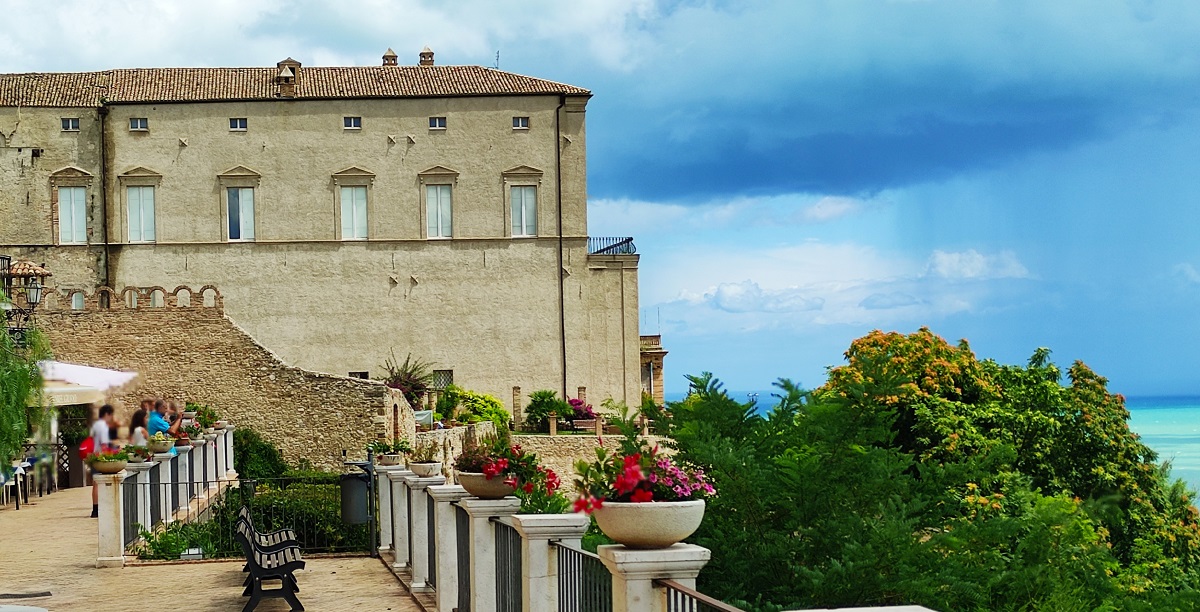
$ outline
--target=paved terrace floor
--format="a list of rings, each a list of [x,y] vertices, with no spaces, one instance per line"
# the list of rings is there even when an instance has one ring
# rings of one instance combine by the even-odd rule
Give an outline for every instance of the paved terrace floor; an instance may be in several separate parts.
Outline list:
[[[7,604],[43,608],[52,611],[121,612],[157,609],[208,611],[240,611],[247,600],[241,596],[243,575],[239,561],[138,565],[105,569],[96,569],[97,521],[90,518],[90,488],[63,490],[41,498],[34,497],[18,511],[10,505],[0,509],[0,610]],[[357,612],[417,612],[421,609],[379,559],[361,557],[308,559],[306,569],[298,573],[299,599],[312,612],[352,611]],[[288,611],[288,606],[282,599],[267,599],[257,609],[263,612]],[[12,594],[48,593],[39,597],[13,599]]]

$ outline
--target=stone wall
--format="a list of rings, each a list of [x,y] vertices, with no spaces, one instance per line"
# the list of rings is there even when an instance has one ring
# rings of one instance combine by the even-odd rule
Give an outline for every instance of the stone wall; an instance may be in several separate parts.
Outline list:
[[[524,450],[535,453],[538,457],[539,463],[555,471],[563,482],[564,492],[569,496],[573,495],[571,484],[574,479],[574,465],[577,460],[582,459],[590,461],[596,459],[595,450],[599,445],[599,439],[594,435],[559,435],[553,436],[541,434],[522,434],[513,436],[513,442],[522,446]],[[604,435],[604,447],[614,450],[618,448],[622,436],[614,435]],[[647,438],[652,445],[658,443],[658,438],[653,435]],[[664,452],[671,452],[664,447]]]
[[[141,384],[118,399],[125,407],[117,413],[123,421],[136,409],[141,397],[154,396],[207,404],[237,425],[255,429],[280,447],[289,463],[306,459],[319,468],[341,469],[344,449],[352,459],[364,456],[363,446],[371,439],[391,437],[395,431],[408,439],[415,428],[412,412],[402,395],[379,382],[318,373],[288,366],[225,316],[221,294],[212,286],[195,291],[185,286],[167,292],[161,288],[127,289],[108,297],[109,309],[100,306],[105,287],[85,294],[84,309],[72,310],[71,291],[59,291],[39,313],[38,323],[48,334],[56,360],[141,373]],[[136,292],[138,308],[127,308],[130,292]]]
[[[462,451],[465,444],[469,441],[495,435],[496,431],[494,423],[487,421],[470,425],[416,433],[414,447],[421,444],[437,444],[441,449],[441,461],[444,475],[452,477],[452,465],[454,461]]]

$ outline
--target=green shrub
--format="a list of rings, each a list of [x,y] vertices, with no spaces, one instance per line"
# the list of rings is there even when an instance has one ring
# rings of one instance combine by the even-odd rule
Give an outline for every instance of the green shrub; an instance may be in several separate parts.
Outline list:
[[[283,477],[289,469],[279,450],[273,443],[262,438],[260,434],[251,428],[240,426],[234,430],[234,468],[241,478],[258,480]]]
[[[435,408],[435,413],[455,418],[457,409],[463,396],[464,390],[456,385],[450,384],[439,393]]]
[[[490,395],[471,391],[466,391],[462,393],[461,406],[467,413],[476,416],[480,420],[491,420],[495,425],[498,433],[508,431],[510,416],[500,400]]]
[[[544,432],[549,430],[548,417],[557,416],[561,421],[574,417],[574,411],[570,404],[558,397],[556,392],[551,390],[539,390],[530,394],[530,402],[525,410],[524,428],[529,431]]]

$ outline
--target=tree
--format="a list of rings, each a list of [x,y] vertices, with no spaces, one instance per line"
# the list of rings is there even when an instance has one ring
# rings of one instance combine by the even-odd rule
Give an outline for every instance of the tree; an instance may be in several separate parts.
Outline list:
[[[21,454],[25,442],[35,429],[47,433],[50,408],[44,405],[42,390],[43,381],[37,362],[50,356],[47,339],[38,329],[30,329],[26,334],[25,346],[17,346],[7,332],[0,330],[0,469],[7,473],[11,472],[11,460]],[[30,409],[29,403],[34,403],[38,405]]]

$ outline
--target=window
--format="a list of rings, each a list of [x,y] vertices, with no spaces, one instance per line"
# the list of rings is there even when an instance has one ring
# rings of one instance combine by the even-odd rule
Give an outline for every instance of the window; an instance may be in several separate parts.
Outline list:
[[[367,186],[344,186],[340,188],[342,235],[342,240],[367,239]]]
[[[130,131],[148,131],[148,118],[130,118]]]
[[[361,129],[361,117],[357,116],[345,116],[344,119],[344,129],[349,130],[354,130]]]
[[[452,234],[452,222],[451,185],[428,185],[426,189],[427,219],[428,238],[450,238]]]
[[[511,202],[512,236],[537,236],[537,186],[512,186],[510,192]]]
[[[512,126],[514,130],[520,130],[529,128],[529,116],[513,116],[513,124]]]
[[[155,242],[155,212],[154,208],[155,190],[154,186],[129,186],[127,189],[128,219],[129,242]]]
[[[228,224],[228,240],[233,241],[254,241],[254,189],[250,187],[227,187]]]
[[[246,118],[229,118],[229,131],[247,131],[247,127],[248,123]]]
[[[429,117],[429,129],[446,129],[447,125],[446,117],[442,116],[443,117]]]
[[[369,379],[369,371],[352,371],[348,373],[349,378],[364,379]]]
[[[79,131],[80,125],[79,118],[61,118],[61,127],[62,131]]]
[[[443,390],[445,389],[454,382],[453,370],[433,370],[432,375],[432,380],[430,384],[430,387],[437,390]]]
[[[86,229],[86,191],[84,187],[64,187],[60,186],[57,190],[58,194],[59,236],[60,244],[82,244],[87,242]]]
[[[83,310],[85,305],[85,295],[81,292],[74,292],[71,296],[71,308],[74,310]]]

